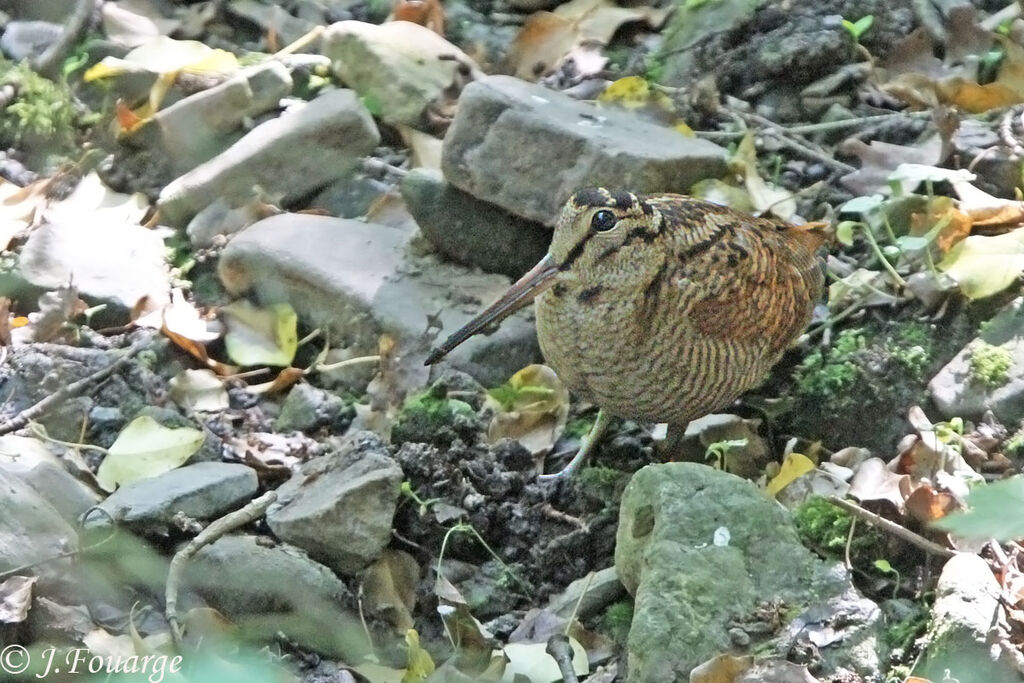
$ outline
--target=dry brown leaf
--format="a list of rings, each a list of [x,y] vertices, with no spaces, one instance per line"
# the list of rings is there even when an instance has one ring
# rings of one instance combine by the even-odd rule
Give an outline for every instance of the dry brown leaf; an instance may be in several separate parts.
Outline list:
[[[912,492],[905,502],[907,513],[919,522],[927,523],[941,518],[960,507],[955,498],[948,493],[935,490],[930,484],[923,484]]]
[[[959,198],[958,208],[968,216],[975,227],[1005,227],[1009,228],[1016,227],[1024,223],[1024,202],[995,197],[979,189],[969,182],[953,182],[953,188]]]
[[[877,192],[887,194],[891,192],[888,181],[892,172],[902,164],[910,163],[934,166],[941,162],[942,142],[939,136],[935,135],[914,146],[897,145],[880,141],[873,141],[869,144],[854,138],[848,139],[839,145],[840,152],[858,157],[861,162],[860,169],[841,178],[842,185],[856,195],[870,195]]]
[[[425,27],[442,36],[445,36],[445,13],[439,0],[397,0],[392,15],[393,20],[408,21]]]
[[[929,204],[927,212],[915,212],[910,215],[909,235],[914,236],[924,236],[942,221],[945,225],[939,232],[935,239],[935,244],[943,255],[955,244],[969,235],[973,224],[971,218],[954,206],[953,200],[948,197],[934,197]]]
[[[546,11],[533,13],[527,18],[508,51],[508,65],[513,74],[522,80],[534,81],[551,71],[555,66],[580,40],[580,33],[578,27],[573,21]]]
[[[851,483],[849,494],[861,502],[880,501],[887,501],[893,505],[895,509],[902,513],[905,508],[905,500],[910,489],[911,484],[909,475],[895,473],[889,470],[884,462],[879,458],[870,458],[862,463],[857,469]]]
[[[577,25],[582,39],[596,41],[607,45],[619,28],[625,24],[635,22],[643,22],[653,29],[659,28],[664,22],[671,10],[669,8],[661,9],[650,7],[620,7],[610,0],[570,0],[554,9],[554,14],[569,19]]]
[[[735,656],[727,654],[720,654],[704,662],[693,669],[690,674],[690,683],[733,683],[738,675],[751,668],[754,662],[753,656]]]
[[[407,553],[397,550],[385,550],[381,557],[366,570],[361,587],[361,594],[369,611],[379,616],[392,625],[397,633],[402,634],[413,627],[412,611],[416,603],[416,591],[419,581],[420,569],[415,559]]]
[[[260,395],[274,395],[279,394],[292,387],[305,376],[306,371],[295,367],[287,367],[280,371],[276,377],[269,382],[255,385],[251,385],[246,388],[249,393]]]

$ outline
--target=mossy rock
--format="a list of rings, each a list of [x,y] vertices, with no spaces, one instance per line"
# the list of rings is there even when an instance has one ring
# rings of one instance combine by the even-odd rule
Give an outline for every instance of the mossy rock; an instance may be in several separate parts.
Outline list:
[[[392,429],[392,441],[396,444],[411,442],[429,443],[445,449],[457,438],[470,445],[475,444],[484,428],[483,422],[468,402],[448,396],[449,384],[441,378],[425,391],[407,399]]]
[[[794,400],[793,410],[781,418],[781,428],[811,440],[820,440],[828,447],[837,449],[847,446],[865,447],[879,454],[891,453],[906,430],[907,409],[915,405],[928,406],[928,379],[945,364],[971,335],[974,326],[965,315],[958,315],[941,325],[907,320],[868,322],[861,326],[842,330],[835,335],[830,346],[814,350],[794,369],[789,393]]]

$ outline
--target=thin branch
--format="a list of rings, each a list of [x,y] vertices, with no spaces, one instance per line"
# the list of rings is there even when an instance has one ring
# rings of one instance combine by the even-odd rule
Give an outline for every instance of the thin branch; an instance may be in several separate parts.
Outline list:
[[[181,651],[182,633],[177,612],[178,595],[186,564],[199,550],[233,530],[250,523],[263,516],[269,506],[277,500],[277,491],[269,491],[242,508],[226,515],[214,521],[175,554],[170,563],[165,588],[165,612],[175,646]]]
[[[931,541],[904,527],[867,510],[853,502],[832,496],[827,498],[829,502],[860,519],[919,548],[928,553],[946,558],[952,558],[960,553],[951,550]]]
[[[106,380],[122,368],[139,352],[151,344],[151,338],[147,337],[132,345],[118,358],[109,365],[96,371],[85,377],[69,384],[52,393],[8,420],[0,424],[0,435],[8,434],[23,428],[31,421],[35,420],[64,401],[83,392],[92,385]]]

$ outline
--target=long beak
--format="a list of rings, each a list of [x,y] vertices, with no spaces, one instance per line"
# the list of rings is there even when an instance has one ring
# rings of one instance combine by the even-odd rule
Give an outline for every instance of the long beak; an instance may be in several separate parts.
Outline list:
[[[535,266],[515,283],[496,301],[445,340],[443,344],[435,348],[426,359],[425,365],[431,365],[437,362],[459,345],[475,334],[490,326],[500,322],[535,299],[539,294],[553,284],[558,267],[552,256],[548,254]]]

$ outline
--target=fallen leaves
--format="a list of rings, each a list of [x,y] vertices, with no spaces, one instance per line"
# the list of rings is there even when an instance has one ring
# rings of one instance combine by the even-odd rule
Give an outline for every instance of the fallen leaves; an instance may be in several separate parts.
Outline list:
[[[505,384],[489,391],[487,403],[495,412],[488,430],[488,442],[494,443],[503,438],[516,439],[536,457],[549,451],[565,426],[568,414],[569,402],[569,391],[550,367],[542,365],[530,365],[514,374]]]
[[[149,416],[139,416],[124,428],[110,447],[96,474],[98,482],[106,491],[112,491],[122,484],[144,478],[151,477],[167,472],[180,466],[199,449],[206,437],[201,430],[186,427],[178,428],[165,427]]]

